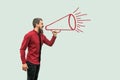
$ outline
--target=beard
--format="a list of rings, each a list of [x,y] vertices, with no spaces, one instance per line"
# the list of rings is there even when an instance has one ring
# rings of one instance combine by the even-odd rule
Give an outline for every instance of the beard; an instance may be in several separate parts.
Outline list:
[[[42,34],[43,34],[43,29],[39,28],[39,33]]]

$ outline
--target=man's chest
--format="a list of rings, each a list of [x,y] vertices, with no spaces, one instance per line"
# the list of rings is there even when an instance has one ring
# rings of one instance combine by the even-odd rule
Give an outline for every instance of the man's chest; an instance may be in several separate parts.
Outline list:
[[[37,45],[43,43],[43,37],[39,35],[32,35],[30,41],[31,44],[33,44]]]

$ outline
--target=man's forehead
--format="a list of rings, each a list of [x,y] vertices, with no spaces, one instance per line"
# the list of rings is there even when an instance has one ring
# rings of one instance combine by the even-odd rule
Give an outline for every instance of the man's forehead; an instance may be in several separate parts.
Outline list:
[[[42,19],[41,21],[40,19],[40,23],[43,23]]]

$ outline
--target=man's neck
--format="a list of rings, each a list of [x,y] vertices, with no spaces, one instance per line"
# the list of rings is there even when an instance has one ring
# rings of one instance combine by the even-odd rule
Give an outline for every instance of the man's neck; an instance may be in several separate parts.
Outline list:
[[[34,28],[34,29],[38,34],[39,32],[38,28]]]

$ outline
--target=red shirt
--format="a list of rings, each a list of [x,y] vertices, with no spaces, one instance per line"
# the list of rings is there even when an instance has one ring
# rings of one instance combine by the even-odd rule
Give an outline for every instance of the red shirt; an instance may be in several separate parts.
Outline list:
[[[24,37],[20,50],[20,54],[22,62],[22,64],[26,63],[26,61],[28,61],[34,64],[40,64],[40,63],[39,59],[41,55],[39,54],[41,54],[40,47],[40,42],[39,37],[41,38],[41,44],[45,43],[46,44],[50,46],[52,46],[55,41],[56,37],[52,36],[51,40],[48,40],[44,34],[40,34],[42,35],[40,36],[38,36],[38,34],[35,30],[31,30],[33,31],[28,32]],[[26,58],[25,55],[25,51],[28,46],[28,52]]]

